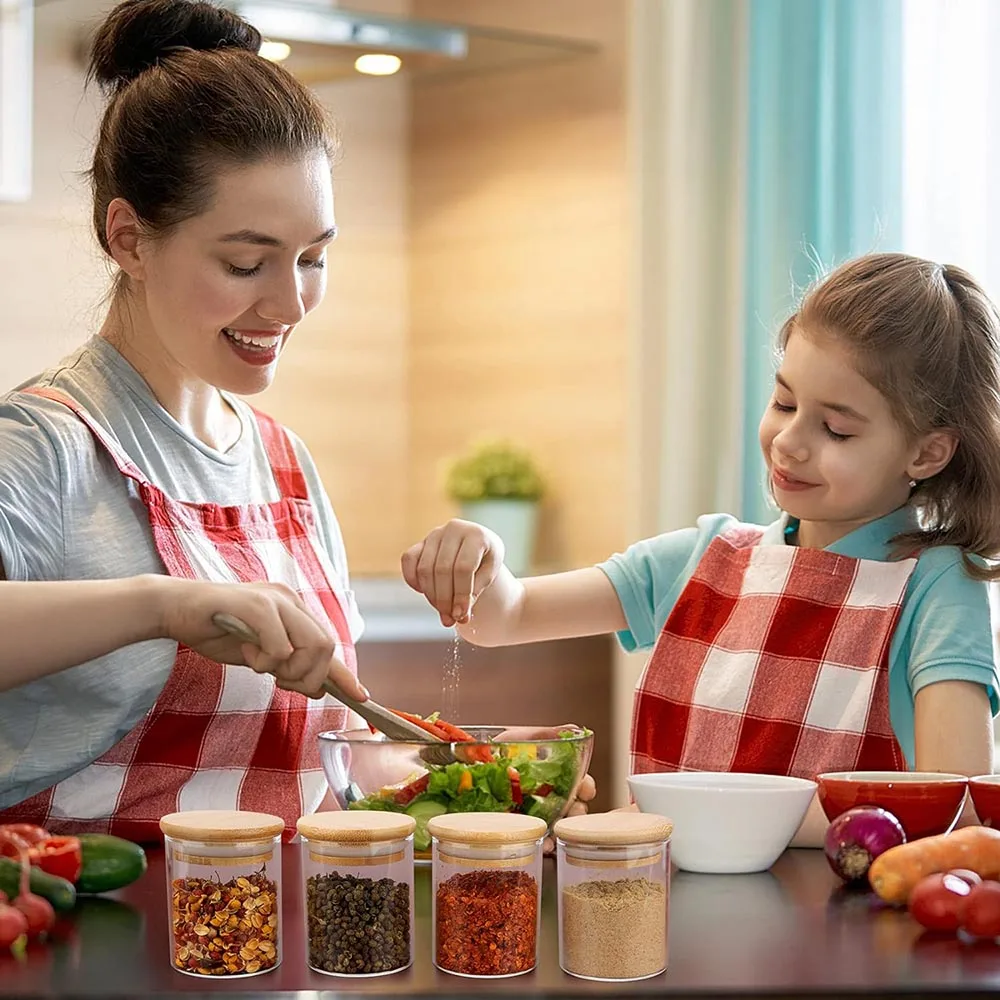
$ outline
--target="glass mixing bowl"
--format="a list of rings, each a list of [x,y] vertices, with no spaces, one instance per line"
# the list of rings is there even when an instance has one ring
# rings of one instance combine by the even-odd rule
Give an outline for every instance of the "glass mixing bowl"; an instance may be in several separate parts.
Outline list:
[[[415,819],[414,849],[416,857],[428,858],[430,845],[427,823],[434,816],[452,812],[518,812],[543,818],[550,827],[565,814],[590,764],[594,736],[589,730],[568,728],[547,730],[537,727],[465,726],[465,730],[476,739],[470,743],[435,743],[391,741],[366,729],[323,733],[319,735],[321,761],[329,786],[341,809],[368,809],[406,813]],[[524,739],[524,733],[551,732],[554,738]]]

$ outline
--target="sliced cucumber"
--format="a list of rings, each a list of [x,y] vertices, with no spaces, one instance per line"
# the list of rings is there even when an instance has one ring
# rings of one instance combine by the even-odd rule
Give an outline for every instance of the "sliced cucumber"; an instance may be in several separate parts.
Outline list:
[[[431,845],[431,838],[427,828],[428,821],[436,816],[447,813],[447,806],[439,800],[432,798],[416,799],[405,811],[407,815],[413,817],[416,822],[414,834],[414,850],[418,852],[425,852],[429,850]]]

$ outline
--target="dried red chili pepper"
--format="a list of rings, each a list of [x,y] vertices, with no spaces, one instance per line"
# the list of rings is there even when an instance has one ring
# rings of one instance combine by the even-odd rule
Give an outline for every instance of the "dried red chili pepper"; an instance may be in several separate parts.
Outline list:
[[[224,883],[198,878],[174,879],[172,885],[172,925],[174,941],[173,959],[175,967],[199,974],[216,976],[251,974],[274,967],[277,963],[278,926],[277,887],[263,869],[246,877],[236,877]]]
[[[437,963],[441,968],[468,975],[483,976],[509,975],[529,971],[535,966],[538,911],[538,889],[536,880],[527,872],[478,870],[452,876],[438,886],[436,900],[436,941]]]

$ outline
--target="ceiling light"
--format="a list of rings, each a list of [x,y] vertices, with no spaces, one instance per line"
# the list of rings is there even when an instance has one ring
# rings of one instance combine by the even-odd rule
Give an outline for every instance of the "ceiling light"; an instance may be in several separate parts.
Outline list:
[[[280,62],[288,58],[292,49],[286,42],[268,41],[263,41],[259,50],[259,55],[268,60],[274,62]]]
[[[376,53],[368,53],[358,57],[355,62],[355,69],[360,73],[377,76],[387,76],[395,73],[401,68],[401,60],[397,55]]]

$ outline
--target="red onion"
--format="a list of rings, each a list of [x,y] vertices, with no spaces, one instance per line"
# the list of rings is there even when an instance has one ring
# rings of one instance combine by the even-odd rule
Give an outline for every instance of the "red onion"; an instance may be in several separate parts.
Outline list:
[[[906,842],[905,833],[898,819],[888,811],[876,806],[859,806],[848,810],[831,822],[826,833],[824,847],[827,859],[833,871],[846,882],[855,882],[864,879],[872,862],[885,851]]]

